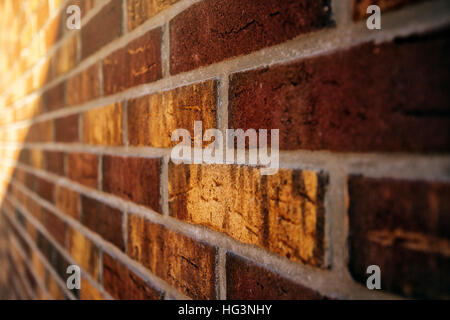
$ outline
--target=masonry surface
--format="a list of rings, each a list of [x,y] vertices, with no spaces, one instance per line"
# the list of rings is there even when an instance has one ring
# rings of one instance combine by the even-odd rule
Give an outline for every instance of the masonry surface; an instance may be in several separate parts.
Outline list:
[[[450,298],[450,51],[450,2],[441,0],[0,0],[0,225],[0,299],[369,299]],[[194,121],[202,121],[204,129],[280,129],[280,170],[274,175],[262,176],[258,167],[233,164],[175,164],[170,160],[173,130],[184,127],[193,135]],[[366,8],[373,3],[382,9],[382,30],[366,29]],[[66,289],[67,267],[75,263],[82,269],[81,290]],[[381,291],[366,288],[367,266],[378,265],[381,269]],[[71,30],[66,27],[68,5],[78,5],[81,10],[81,30]]]

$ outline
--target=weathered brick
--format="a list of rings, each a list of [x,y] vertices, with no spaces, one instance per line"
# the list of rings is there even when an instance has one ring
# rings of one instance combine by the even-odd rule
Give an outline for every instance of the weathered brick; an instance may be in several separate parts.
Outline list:
[[[85,185],[89,187],[96,188],[98,179],[98,159],[97,155],[93,154],[77,153],[68,154],[67,161],[67,174],[68,178],[73,180],[81,184]]]
[[[434,182],[414,180],[397,180],[389,178],[372,178],[360,176],[351,176],[348,183],[349,201],[350,249],[350,269],[355,279],[365,283],[367,278],[366,270],[369,265],[378,265],[381,270],[381,287],[386,290],[410,296],[422,298],[436,298],[449,296],[450,282],[448,275],[450,271],[450,220],[448,214],[450,210],[450,184],[445,182]]]
[[[162,34],[161,27],[148,32],[139,38],[132,41],[123,48],[119,49],[111,54],[103,60],[103,66],[104,94],[107,95],[113,94],[138,85],[156,81],[162,77],[161,56],[161,42]]]
[[[368,43],[350,49],[289,64],[234,74],[230,78],[230,93],[229,128],[253,128],[280,129],[280,149],[299,149],[343,151],[410,151],[417,152],[449,150],[450,142],[448,110],[450,105],[450,94],[444,84],[450,82],[450,75],[447,71],[450,67],[450,43],[447,31],[431,35],[401,39],[381,44]]]
[[[95,286],[88,280],[84,277],[82,277],[81,280],[81,294],[80,299],[85,300],[104,300],[105,298],[104,294],[99,290],[97,286]]]
[[[157,158],[122,157],[105,155],[103,158],[103,189],[104,191],[132,201],[138,204],[146,206],[154,210],[159,212],[160,208],[160,166],[161,160]]]
[[[134,259],[141,263],[159,277],[178,289],[183,293],[195,299],[217,299],[215,289],[215,264],[216,248],[205,243],[197,241],[184,235],[170,230],[161,225],[152,223],[142,217],[134,215],[128,215],[128,238],[127,253]]]
[[[267,0],[261,1],[245,0],[237,2],[230,0],[207,0],[193,5],[174,18],[170,23],[170,74],[175,74],[220,61],[230,57],[246,54],[256,50],[292,39],[298,35],[310,32],[330,25],[331,8],[329,0],[299,0],[273,1]]]
[[[67,188],[62,186],[57,185],[55,189],[55,206],[62,212],[72,217],[77,220],[79,219],[79,197],[78,193]]]
[[[80,267],[87,271],[94,279],[98,279],[99,269],[99,250],[96,246],[91,240],[87,238],[77,230],[71,227],[68,231],[68,239],[67,248],[70,254]]]
[[[45,223],[45,227],[51,236],[64,248],[65,242],[66,230],[66,226],[63,220],[60,219],[60,218],[50,211],[44,208],[42,208],[44,215]]]
[[[422,2],[428,0],[353,0],[353,20],[360,20],[370,15],[366,13],[368,7],[371,5],[378,5],[380,8],[382,13],[395,9],[397,9],[406,5]]]
[[[90,110],[82,114],[83,132],[83,142],[88,144],[99,145],[122,145],[122,137],[123,131],[122,122],[123,124],[122,115],[122,103],[116,103],[114,104],[99,108]]]
[[[74,68],[77,64],[77,35],[75,34],[67,39],[58,49],[55,53],[51,60],[52,60],[52,74],[53,78],[57,77],[69,71]]]
[[[52,173],[59,175],[64,175],[64,154],[63,152],[55,151],[44,151],[43,153],[45,161],[46,166],[46,170]]]
[[[122,1],[118,0],[112,0],[99,11],[81,30],[82,52],[82,58],[84,59],[115,39],[121,35],[122,25]]]
[[[161,300],[163,297],[163,293],[147,281],[143,279],[120,262],[108,254],[104,253],[103,258],[103,285],[105,289],[113,298],[123,300]]]
[[[108,241],[112,243],[123,251],[124,245],[123,233],[122,229],[123,213],[119,210],[100,202],[82,195],[81,200],[82,209],[81,222],[90,229],[98,234]]]
[[[217,81],[210,81],[204,82],[142,97],[132,100],[128,102],[128,138],[130,145],[147,145],[161,148],[174,146],[178,142],[171,142],[171,136],[173,131],[179,128],[184,128],[190,131],[193,139],[194,121],[203,121],[203,130],[213,128],[217,128]]]
[[[127,2],[127,14],[128,30],[132,30],[144,23],[144,22],[157,14],[161,11],[173,4],[174,4],[180,0],[131,0]]]
[[[232,165],[176,165],[169,163],[169,205],[170,215],[193,224],[203,225],[226,234],[241,242],[260,246],[292,260],[315,266],[324,266],[324,232],[325,218],[324,199],[327,183],[327,175],[318,172],[280,169],[276,175],[262,176],[258,168]]]
[[[45,110],[48,112],[54,111],[63,107],[64,107],[65,103],[65,82],[63,81],[58,84],[45,92],[44,91],[43,97],[45,105]]]
[[[54,121],[55,133],[55,138],[54,136],[56,142],[61,142],[70,143],[79,141],[79,123],[78,125],[79,115],[75,114],[64,117],[55,119]]]
[[[98,64],[94,64],[94,65],[87,68],[70,78],[67,82],[67,105],[72,106],[82,104],[91,100],[93,100],[99,97],[99,73]]]

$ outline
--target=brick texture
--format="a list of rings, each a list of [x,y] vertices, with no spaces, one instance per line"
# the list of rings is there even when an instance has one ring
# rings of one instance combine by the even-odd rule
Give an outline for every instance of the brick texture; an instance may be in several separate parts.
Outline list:
[[[366,12],[368,7],[371,5],[376,5],[380,7],[382,13],[395,9],[397,9],[406,5],[411,4],[427,1],[428,0],[353,0],[353,20],[360,20],[364,18],[370,16]]]
[[[131,0],[127,2],[127,14],[128,30],[132,30],[140,25],[166,8],[173,4],[177,3],[180,0]]]
[[[83,142],[87,144],[100,145],[121,145],[123,140],[122,139],[123,131],[122,106],[121,102],[113,105],[103,107],[98,109],[94,109],[84,113],[82,116],[83,131]]]
[[[67,174],[68,178],[73,180],[79,183],[89,187],[96,188],[98,184],[98,159],[97,155],[91,154],[76,153],[72,153],[67,156]]]

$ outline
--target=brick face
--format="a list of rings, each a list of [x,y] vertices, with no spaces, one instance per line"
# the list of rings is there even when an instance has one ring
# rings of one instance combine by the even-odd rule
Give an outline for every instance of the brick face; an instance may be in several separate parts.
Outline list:
[[[85,185],[89,187],[96,188],[98,183],[98,159],[97,155],[92,154],[76,153],[72,153],[67,156],[67,174],[68,178],[73,180],[81,184]]]
[[[130,300],[160,300],[163,296],[162,292],[156,289],[150,284],[145,281],[140,277],[114,258],[107,254],[104,254],[103,259],[103,284],[105,288],[115,299]]]
[[[160,159],[156,158],[139,158],[129,157],[103,156],[103,190],[139,204],[146,206],[156,211],[160,211]]]
[[[100,12],[96,15],[81,29],[82,55],[83,59],[89,56],[105,45],[117,38],[121,35],[122,25],[122,9],[121,11],[122,1],[118,0],[112,0],[102,8]]]
[[[380,8],[382,13],[395,9],[397,9],[406,5],[418,3],[423,2],[428,0],[353,0],[353,20],[360,20],[364,18],[370,16],[366,12],[368,6],[373,5],[378,5]]]
[[[119,49],[111,54],[103,60],[103,69],[104,91],[105,95],[113,94],[124,90],[131,87],[155,81],[162,77],[161,54],[161,48],[162,30],[158,28],[148,32],[139,38],[132,41],[123,48]]]
[[[217,128],[217,81],[208,81],[205,82],[175,89],[170,91],[149,95],[129,101],[127,108],[128,112],[128,138],[130,145],[161,147],[169,147],[173,146],[178,142],[171,142],[171,136],[173,131],[179,128],[185,128],[191,132],[191,137],[194,137],[193,131],[194,125],[194,121],[203,121],[203,131],[212,128]]]
[[[450,184],[442,182],[431,182],[412,180],[381,179],[358,176],[350,176],[349,183],[350,261],[349,267],[353,275],[357,280],[365,283],[367,277],[366,268],[370,265],[378,265],[381,270],[381,285],[383,289],[419,298],[436,298],[448,296],[450,285],[447,275],[450,271],[450,220],[447,213],[450,209],[448,200],[450,196]]]
[[[324,199],[327,181],[326,175],[310,171],[281,170],[274,176],[261,176],[258,168],[217,165],[204,166],[194,165],[182,165],[176,166],[171,163],[169,167],[169,210],[171,215],[184,221],[205,226],[224,233],[242,242],[260,246],[292,260],[315,266],[322,266],[324,259],[324,228],[325,220]]]
[[[244,54],[291,39],[302,34],[326,27],[331,24],[330,17],[331,9],[329,0],[273,1],[258,1],[246,0],[237,2],[229,0],[210,0],[199,2],[177,16],[170,22],[170,71],[172,75],[223,60],[227,58]],[[226,11],[226,19],[223,18]]]
[[[78,121],[80,115],[76,114],[56,119],[54,122],[55,129],[54,138],[56,142],[60,142],[71,143],[79,141],[79,125]]]
[[[83,142],[88,144],[99,145],[122,145],[122,139],[123,130],[122,126],[123,122],[122,117],[122,103],[116,103],[116,104],[103,107],[85,112],[82,116],[83,132]]]
[[[127,253],[134,259],[141,263],[151,271],[178,289],[184,294],[196,299],[216,299],[215,286],[215,259],[216,249],[211,246],[170,230],[161,225],[155,224],[148,221],[141,217],[134,215],[128,215],[128,238]]]
[[[99,97],[99,75],[98,64],[94,64],[71,78],[67,82],[67,105],[72,106],[84,103]]]
[[[291,281],[272,271],[247,259],[243,258],[231,253],[227,253],[226,267],[227,281],[227,299],[236,300],[309,300],[325,299],[324,297],[315,291],[304,286]]]
[[[369,43],[344,51],[308,59],[289,64],[234,74],[230,78],[230,103],[229,128],[269,128],[280,129],[280,148],[290,150],[298,149],[344,151],[386,151],[437,152],[448,151],[450,136],[447,129],[450,123],[445,115],[450,105],[450,95],[443,84],[449,82],[449,73],[444,72],[450,68],[448,30],[433,35],[403,39],[378,45]]]
[[[122,226],[123,215],[121,211],[98,201],[82,195],[81,199],[82,211],[81,222],[88,227],[118,247],[118,248],[123,249],[124,245]]]
[[[131,0],[127,2],[127,12],[128,30],[132,30],[134,29],[143,23],[148,19],[159,13],[159,12],[173,4],[177,3],[180,0]]]

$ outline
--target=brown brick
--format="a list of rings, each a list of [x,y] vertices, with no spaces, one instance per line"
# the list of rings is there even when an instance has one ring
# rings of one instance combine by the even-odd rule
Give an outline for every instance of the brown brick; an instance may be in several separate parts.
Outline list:
[[[127,2],[127,12],[128,30],[132,30],[144,23],[144,22],[168,7],[173,4],[180,0],[131,0]]]
[[[53,202],[54,187],[53,183],[42,178],[36,176],[34,177],[35,183],[35,187],[34,191],[42,198],[50,202]]]
[[[49,23],[47,27],[44,31],[45,47],[46,51],[59,41],[62,37],[63,33],[63,24],[64,24],[61,13],[58,13]]]
[[[58,84],[45,92],[44,91],[43,97],[45,105],[45,110],[48,112],[54,111],[64,107],[65,103],[65,82],[63,81]]]
[[[230,77],[230,93],[229,128],[253,128],[280,129],[280,149],[299,149],[345,151],[410,151],[417,152],[449,150],[450,142],[448,109],[450,105],[450,95],[444,84],[450,82],[450,75],[447,71],[450,67],[450,43],[447,31],[428,36],[414,37],[377,45],[369,43],[348,50],[308,59],[290,64],[277,66],[235,74]]]
[[[128,240],[127,253],[134,259],[141,263],[153,273],[181,291],[183,293],[195,299],[216,299],[215,282],[215,264],[216,248],[165,228],[164,226],[152,223],[142,217],[134,215],[128,215]]]
[[[160,164],[161,160],[157,158],[120,157],[116,156],[103,156],[103,189],[104,191],[132,201],[140,205],[146,206],[156,211],[160,211]]]
[[[98,174],[98,159],[97,155],[93,154],[77,153],[72,153],[68,155],[67,164],[67,174],[68,178],[73,180],[79,183],[93,188],[97,188]]]
[[[41,150],[35,149],[31,149],[33,150],[29,150],[29,161],[27,164],[35,168],[42,169],[44,168],[44,158],[43,151]]]
[[[77,64],[77,34],[74,35],[67,39],[57,50],[52,58],[52,74],[54,78],[63,74],[69,71],[74,68]]]
[[[44,208],[42,208],[44,214],[45,220],[45,227],[51,236],[63,247],[65,246],[65,242],[66,228],[64,221],[60,219],[60,218],[50,211]]]
[[[450,220],[448,214],[450,210],[450,184],[443,182],[434,182],[414,180],[398,180],[386,178],[373,178],[358,176],[350,176],[349,181],[350,264],[350,269],[355,279],[365,283],[368,276],[365,271],[369,265],[378,265],[381,270],[381,289],[410,296],[422,298],[431,298],[448,297],[450,293],[450,280],[448,276],[450,272]]]
[[[400,8],[406,5],[422,2],[428,0],[353,0],[353,20],[360,20],[365,18],[369,16],[366,12],[368,7],[371,5],[378,5],[380,8],[382,13],[396,9]]]
[[[82,104],[91,100],[93,100],[99,97],[99,75],[98,64],[94,64],[94,65],[85,69],[79,73],[67,80],[67,105],[72,106]]]
[[[53,136],[55,128],[54,129],[53,121],[49,120],[45,121],[43,121],[36,123],[31,126],[27,132],[26,139],[27,141],[32,142],[52,142],[53,140]],[[22,140],[26,140],[24,139],[19,139]]]
[[[79,219],[79,197],[78,193],[67,188],[62,186],[57,185],[55,189],[55,206],[62,212],[72,217],[77,220]]]
[[[170,23],[170,74],[175,74],[220,61],[230,57],[246,54],[256,50],[292,39],[298,35],[310,32],[331,25],[330,17],[331,9],[329,0],[306,0],[266,1],[243,0],[238,2],[230,0],[210,0],[196,3],[178,15]]]
[[[123,232],[122,228],[123,214],[120,210],[116,209],[98,201],[82,195],[81,200],[82,209],[81,222],[90,229],[98,234],[108,241],[112,243],[122,250],[123,250],[124,246]]]
[[[79,128],[78,121],[79,115],[77,114],[72,115],[60,118],[54,120],[55,132],[55,142],[61,142],[65,143],[78,142],[79,140]]]
[[[52,173],[59,175],[64,175],[64,154],[63,152],[55,151],[45,151],[43,152],[46,165],[46,170]]]
[[[72,0],[68,2],[66,6],[67,7],[71,5],[77,5],[80,9],[81,16],[82,18],[85,17],[88,12],[94,8],[96,4],[95,5],[96,0]],[[66,17],[67,19],[67,14]]]
[[[121,11],[122,1],[118,0],[112,0],[97,13],[81,30],[82,52],[82,59],[84,59],[115,39],[121,35],[122,25],[122,9]]]
[[[202,225],[224,233],[241,242],[260,246],[292,260],[315,266],[324,266],[324,232],[325,218],[324,199],[328,177],[324,174],[308,171],[280,169],[276,175],[261,176],[259,168],[230,165],[176,165],[169,163],[169,205],[170,215],[187,222]]]
[[[148,32],[139,38],[134,40],[124,47],[114,52],[103,60],[104,95],[108,95],[113,94],[138,85],[156,81],[162,77],[161,56],[161,29],[157,28]]]
[[[184,128],[190,131],[193,139],[194,121],[203,121],[203,130],[213,128],[217,128],[217,81],[208,81],[188,86],[177,88],[173,90],[154,94],[135,99],[128,102],[128,137],[130,145],[147,145],[161,148],[174,146],[177,142],[171,142],[171,136],[173,131],[179,128]]]
[[[157,289],[147,281],[143,279],[120,262],[104,252],[103,259],[103,285],[105,289],[113,298],[123,300],[161,300],[163,297],[163,293]]]
[[[91,240],[87,238],[76,229],[72,228],[68,230],[69,234],[67,248],[70,254],[73,258],[79,265],[83,269],[87,271],[94,279],[98,279],[99,269],[99,250]]]
[[[81,300],[103,300],[106,298],[105,297],[101,291],[88,280],[84,277],[82,277],[81,280]]]
[[[82,114],[83,132],[83,142],[88,144],[99,145],[122,145],[122,136],[123,132],[122,123],[123,123],[122,116],[122,103],[117,103],[103,107],[90,110]]]

